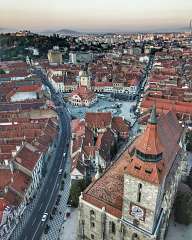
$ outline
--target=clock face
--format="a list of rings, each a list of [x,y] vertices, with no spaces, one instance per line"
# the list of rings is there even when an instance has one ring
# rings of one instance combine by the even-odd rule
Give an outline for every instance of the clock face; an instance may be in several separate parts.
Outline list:
[[[140,220],[144,220],[144,210],[138,206],[134,205],[132,205],[131,208],[131,215],[135,217],[136,219]]]

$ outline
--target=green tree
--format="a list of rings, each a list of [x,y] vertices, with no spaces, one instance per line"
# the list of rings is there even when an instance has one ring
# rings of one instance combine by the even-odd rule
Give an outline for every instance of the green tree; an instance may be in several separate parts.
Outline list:
[[[78,181],[74,181],[72,184],[70,192],[70,199],[73,207],[78,207],[79,201],[79,197],[82,191],[83,192],[85,190],[86,186],[86,184],[84,180],[80,180]]]
[[[181,224],[183,224],[188,225],[192,223],[192,192],[186,191],[188,192],[180,192],[178,193],[175,201],[174,208],[175,221]]]
[[[192,131],[188,131],[186,134],[185,142],[186,144],[186,150],[192,152]]]
[[[0,74],[5,74],[5,71],[2,69],[0,69]]]
[[[187,178],[187,184],[192,190],[192,168],[191,168],[190,172]]]

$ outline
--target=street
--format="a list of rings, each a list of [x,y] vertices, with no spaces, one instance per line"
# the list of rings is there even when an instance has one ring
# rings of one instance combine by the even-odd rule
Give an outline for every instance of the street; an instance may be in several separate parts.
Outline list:
[[[41,221],[42,217],[45,212],[48,213],[48,218],[55,203],[59,190],[61,181],[65,170],[68,157],[68,148],[70,140],[70,118],[62,100],[59,95],[55,93],[54,89],[52,87],[48,82],[44,74],[40,71],[36,71],[36,73],[42,80],[44,84],[48,85],[51,92],[53,101],[54,101],[55,105],[60,106],[57,110],[60,120],[61,132],[61,136],[57,147],[55,156],[54,167],[51,171],[47,173],[48,177],[41,190],[41,194],[36,205],[32,210],[32,212],[23,230],[21,235],[18,240],[39,240],[43,232],[46,222]],[[62,174],[58,174],[60,169],[63,169]],[[70,174],[67,171],[66,174]],[[13,239],[12,237],[9,239]]]

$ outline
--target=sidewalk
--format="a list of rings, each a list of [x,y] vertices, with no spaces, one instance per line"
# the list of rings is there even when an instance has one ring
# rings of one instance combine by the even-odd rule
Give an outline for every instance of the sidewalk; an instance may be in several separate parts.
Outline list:
[[[67,202],[69,197],[71,184],[70,169],[70,160],[68,157],[68,161],[66,167],[66,172],[68,173],[66,179],[64,179],[65,184],[64,185],[64,190],[62,191],[60,190],[58,194],[62,195],[61,196],[59,204],[54,206],[57,208],[55,215],[52,214],[53,219],[49,219],[46,224],[50,227],[46,235],[44,232],[41,238],[43,240],[57,240],[59,236],[59,232],[61,228],[64,221],[65,211],[66,213],[67,207]]]
[[[191,240],[192,238],[192,224],[187,226],[176,223],[175,224],[171,218],[170,224],[168,228],[168,232],[166,237],[165,240]]]
[[[67,219],[62,226],[58,240],[76,240],[77,231],[78,217],[78,209],[71,208],[71,213],[70,217],[67,218]]]

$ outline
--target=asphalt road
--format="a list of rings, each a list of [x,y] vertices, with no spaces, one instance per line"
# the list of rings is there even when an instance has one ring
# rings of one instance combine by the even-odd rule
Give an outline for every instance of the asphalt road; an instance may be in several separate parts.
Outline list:
[[[42,222],[41,219],[44,213],[46,212],[50,214],[54,205],[59,191],[62,175],[59,175],[59,169],[63,169],[63,174],[65,171],[66,162],[68,156],[67,156],[70,139],[71,134],[70,127],[70,116],[67,109],[65,108],[65,104],[61,96],[57,93],[55,91],[47,80],[45,75],[43,74],[41,70],[35,70],[35,72],[43,81],[49,88],[51,92],[53,101],[57,107],[58,105],[57,111],[60,118],[61,124],[62,136],[56,150],[55,158],[54,167],[51,171],[47,173],[49,176],[46,183],[44,184],[42,193],[34,210],[24,228],[21,237],[20,235],[20,240],[39,240],[43,232],[46,222]],[[63,157],[64,152],[67,154]]]

